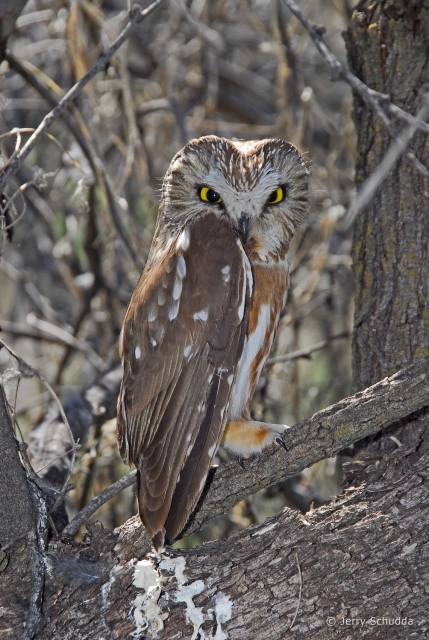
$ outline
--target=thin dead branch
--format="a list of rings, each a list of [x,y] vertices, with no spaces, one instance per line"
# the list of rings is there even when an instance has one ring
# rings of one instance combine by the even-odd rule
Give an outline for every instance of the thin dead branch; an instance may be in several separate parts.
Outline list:
[[[0,192],[4,191],[5,187],[9,180],[16,172],[22,163],[36,144],[39,138],[56,120],[67,105],[76,98],[83,89],[92,79],[95,75],[104,69],[107,62],[130,35],[139,23],[161,5],[166,0],[156,0],[148,8],[141,10],[136,4],[132,9],[130,13],[130,20],[126,26],[115,40],[98,60],[84,76],[69,90],[52,110],[51,112],[46,115],[39,126],[16,156],[5,168],[0,177]]]
[[[307,348],[297,350],[285,355],[271,357],[266,362],[266,366],[272,365],[278,363],[291,361],[303,358],[309,359],[313,353],[318,351],[326,347],[333,341],[338,339],[349,338],[351,334],[348,330],[331,336],[330,337],[315,344]]]
[[[34,316],[32,326],[5,320],[0,320],[0,330],[10,334],[16,337],[26,337],[38,340],[42,340],[70,347],[84,354],[93,365],[100,372],[105,369],[105,364],[95,351],[91,348],[87,342],[76,338],[64,329],[46,321],[40,320]]]
[[[405,152],[409,143],[418,129],[417,125],[414,121],[401,135],[393,141],[383,159],[375,171],[373,171],[369,177],[359,189],[356,198],[345,215],[341,223],[341,228],[346,231],[353,224],[358,213],[367,206],[379,190],[385,179],[390,172],[395,166]],[[423,121],[429,114],[429,96],[426,94],[423,105],[417,115],[417,120]]]
[[[136,481],[137,471],[134,470],[111,485],[90,501],[73,519],[63,530],[62,535],[75,535],[81,526],[105,503],[128,487],[133,485]]]
[[[323,58],[331,70],[332,80],[336,80],[341,79],[348,83],[354,91],[360,95],[361,97],[378,116],[382,121],[393,140],[397,142],[402,149],[403,144],[387,115],[385,109],[390,102],[388,96],[383,95],[371,89],[345,67],[341,63],[332,52],[326,44],[323,38],[326,28],[322,26],[314,24],[308,17],[296,4],[293,0],[281,0],[296,17],[306,29]],[[429,177],[429,171],[415,156],[410,150],[404,150],[405,157],[419,173],[426,177]],[[402,111],[397,106],[394,110],[396,116]],[[417,121],[421,119],[417,117]]]

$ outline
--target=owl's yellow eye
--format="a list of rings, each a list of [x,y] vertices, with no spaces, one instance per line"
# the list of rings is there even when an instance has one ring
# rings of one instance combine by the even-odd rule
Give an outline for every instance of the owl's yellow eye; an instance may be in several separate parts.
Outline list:
[[[270,195],[268,199],[268,204],[276,204],[280,202],[284,199],[284,190],[282,187],[278,186]]]
[[[218,193],[208,187],[202,187],[199,193],[201,200],[214,204],[220,203],[223,201],[222,200]]]

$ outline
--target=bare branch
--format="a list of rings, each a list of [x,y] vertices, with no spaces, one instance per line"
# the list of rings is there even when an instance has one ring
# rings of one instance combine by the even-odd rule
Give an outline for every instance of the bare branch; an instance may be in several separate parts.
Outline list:
[[[40,135],[46,131],[56,120],[66,106],[77,97],[77,96],[96,74],[103,70],[107,62],[129,36],[138,24],[151,13],[162,4],[166,0],[156,0],[147,8],[143,11],[136,5],[132,10],[130,14],[130,20],[124,29],[106,51],[91,68],[64,96],[52,110],[51,112],[46,115],[39,126],[13,160],[7,166],[0,177],[0,192],[4,191],[6,185],[36,144]]]
[[[354,201],[341,222],[342,229],[347,230],[353,223],[358,213],[368,205],[380,188],[388,174],[394,167],[406,150],[408,144],[418,129],[417,125],[413,122],[400,137],[396,138],[391,144],[386,154],[378,167],[363,184],[360,188]],[[429,114],[429,95],[426,94],[423,105],[419,111],[416,119],[423,121]]]
[[[288,453],[276,446],[271,447],[258,456],[248,461],[245,470],[241,470],[236,460],[212,469],[205,492],[196,510],[181,535],[188,536],[205,525],[214,517],[223,513],[246,497],[264,488],[282,481],[297,474],[318,461],[330,457],[365,437],[374,434],[400,420],[429,405],[429,359],[426,358],[365,390],[317,413],[309,420],[302,421],[289,429],[284,438],[288,448]]]
[[[341,79],[347,82],[355,92],[359,94],[372,110],[380,117],[389,133],[394,140],[398,141],[398,135],[396,131],[384,110],[390,102],[388,97],[371,89],[345,67],[341,63],[332,52],[326,44],[323,38],[323,34],[327,30],[322,26],[315,25],[301,9],[296,4],[293,0],[282,0],[283,2],[307,30],[320,53],[331,70],[333,80]],[[426,177],[429,177],[429,171],[415,156],[411,151],[405,150],[404,155],[419,172]],[[395,115],[399,115],[401,111],[398,107],[394,107]]]
[[[137,473],[136,469],[111,485],[90,501],[73,519],[63,530],[62,535],[72,535],[76,534],[80,527],[105,503],[128,487],[134,484],[136,480]]]
[[[86,355],[88,359],[99,372],[105,369],[105,364],[95,351],[91,348],[89,344],[83,340],[78,339],[64,329],[46,321],[41,320],[37,318],[32,314],[34,321],[33,325],[29,326],[25,324],[17,323],[5,320],[0,320],[0,330],[18,337],[27,337],[39,340],[45,340],[54,343],[68,346]]]
[[[272,365],[278,363],[291,361],[302,358],[310,358],[313,353],[324,348],[333,341],[338,339],[347,338],[351,335],[349,331],[345,331],[331,336],[330,337],[315,344],[307,348],[294,351],[288,354],[271,357],[266,362],[266,366]]]

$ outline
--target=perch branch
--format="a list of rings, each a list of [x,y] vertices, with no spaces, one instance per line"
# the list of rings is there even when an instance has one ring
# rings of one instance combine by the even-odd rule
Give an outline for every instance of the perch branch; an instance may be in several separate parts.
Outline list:
[[[291,427],[286,433],[285,439],[288,449],[287,453],[277,446],[270,447],[260,455],[248,461],[244,471],[235,460],[212,469],[207,486],[199,505],[181,535],[188,536],[205,525],[213,518],[225,512],[240,501],[266,487],[283,481],[319,461],[332,456],[363,438],[372,435],[419,410],[429,405],[429,359],[425,358],[417,363],[398,372],[363,391],[317,413],[309,420],[305,420]]]
[[[205,491],[196,510],[181,535],[185,538],[204,526],[213,518],[224,513],[240,501],[264,488],[282,481],[301,472],[306,468],[325,458],[330,457],[365,437],[372,435],[419,410],[429,406],[429,359],[427,358],[376,384],[317,413],[309,420],[303,421],[288,429],[286,437],[288,453],[276,446],[268,449],[258,456],[248,461],[245,470],[240,469],[237,462],[233,461],[211,469]],[[128,474],[105,490],[84,507],[64,530],[64,534],[73,535],[89,519],[102,504],[134,482],[136,471]]]

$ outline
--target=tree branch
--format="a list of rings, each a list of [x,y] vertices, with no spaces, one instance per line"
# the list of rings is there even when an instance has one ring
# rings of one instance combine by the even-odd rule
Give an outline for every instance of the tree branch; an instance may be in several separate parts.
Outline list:
[[[317,413],[309,420],[302,421],[286,431],[287,453],[275,445],[247,462],[245,470],[240,469],[236,460],[211,469],[204,494],[181,536],[186,537],[207,524],[213,518],[222,514],[242,500],[264,488],[282,481],[301,472],[306,468],[323,459],[334,455],[343,449],[370,435],[375,434],[396,422],[429,405],[429,358],[413,365],[359,393]],[[84,507],[64,530],[65,534],[72,535],[108,500],[135,482],[135,472],[131,472],[105,490]]]
[[[17,442],[14,436],[12,424],[7,407],[7,400],[2,386],[0,384],[0,439],[1,445],[0,468],[0,545],[3,547],[22,535],[27,533],[34,524],[35,514],[32,508],[32,503],[24,471],[19,456]]]
[[[130,13],[130,21],[119,35],[105,52],[91,68],[64,96],[52,110],[51,112],[46,115],[39,126],[31,136],[19,152],[5,168],[0,177],[0,192],[4,191],[5,187],[9,180],[15,173],[36,144],[40,136],[47,131],[56,120],[67,105],[77,97],[77,96],[96,74],[103,70],[107,62],[129,36],[140,22],[162,4],[166,0],[156,0],[147,8],[141,11],[137,4],[132,9]]]
[[[333,456],[343,449],[370,435],[374,434],[400,420],[429,405],[429,359],[426,358],[365,390],[317,413],[309,420],[302,421],[289,429],[285,436],[288,452],[275,445],[246,463],[246,469],[242,470],[235,460],[213,469],[209,477],[209,483],[196,510],[182,533],[185,537],[206,525],[211,519],[223,513],[248,496],[297,474],[318,461]]]
[[[334,335],[333,335],[328,338],[306,348],[297,350],[284,355],[274,356],[270,358],[266,361],[266,367],[277,363],[287,362],[302,358],[310,358],[313,353],[322,349],[329,345],[333,341],[338,339],[347,338],[351,335],[349,331],[345,331]]]
[[[33,313],[29,318],[33,319],[33,326],[0,319],[0,331],[19,337],[27,337],[39,340],[43,340],[65,346],[68,346],[86,355],[88,359],[99,372],[105,368],[104,362],[85,340],[78,339],[66,330],[52,323],[38,319]]]
[[[121,479],[109,486],[87,504],[73,519],[63,530],[62,535],[75,535],[81,526],[105,503],[128,487],[132,485],[136,482],[137,471],[135,470],[120,478]]]
[[[282,0],[283,2],[302,24],[308,32],[319,52],[331,70],[332,79],[335,80],[340,78],[349,84],[352,89],[356,92],[381,119],[392,138],[399,144],[403,145],[396,131],[384,110],[391,105],[396,116],[402,115],[409,116],[398,107],[394,106],[387,96],[375,91],[370,88],[346,68],[341,63],[332,52],[326,44],[323,38],[326,28],[313,23],[308,17],[296,4],[293,0]],[[429,170],[417,159],[413,153],[408,150],[404,150],[404,154],[408,161],[425,177],[429,177]],[[429,126],[417,117],[413,119],[416,127],[429,133]]]

